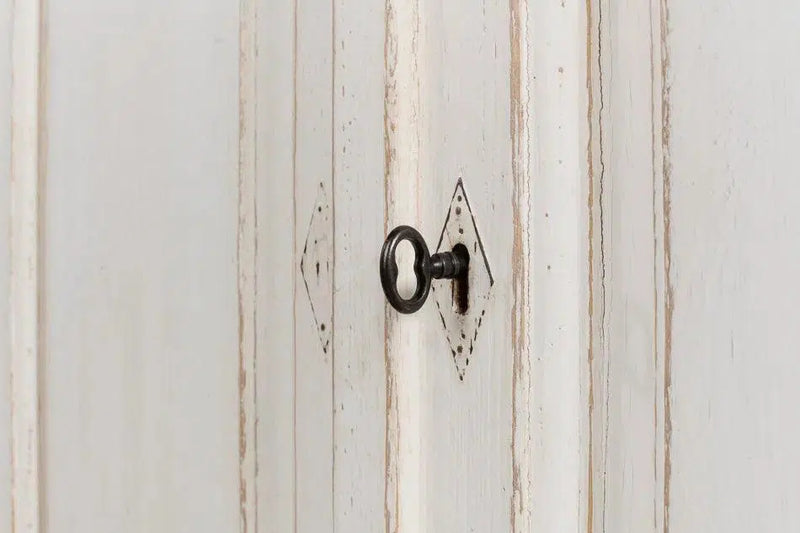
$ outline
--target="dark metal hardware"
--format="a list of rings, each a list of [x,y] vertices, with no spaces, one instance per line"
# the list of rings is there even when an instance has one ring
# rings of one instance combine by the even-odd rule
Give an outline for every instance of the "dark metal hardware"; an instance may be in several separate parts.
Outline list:
[[[400,313],[409,314],[415,312],[421,308],[428,296],[433,278],[440,279],[454,279],[468,273],[469,255],[464,247],[460,247],[448,252],[435,253],[431,256],[423,238],[417,230],[409,226],[401,225],[391,231],[385,241],[380,255],[380,274],[383,290],[390,304]],[[397,247],[404,240],[409,241],[413,246],[415,253],[414,265],[413,269],[416,277],[416,290],[410,299],[405,299],[401,297],[397,289],[398,269],[395,256]]]

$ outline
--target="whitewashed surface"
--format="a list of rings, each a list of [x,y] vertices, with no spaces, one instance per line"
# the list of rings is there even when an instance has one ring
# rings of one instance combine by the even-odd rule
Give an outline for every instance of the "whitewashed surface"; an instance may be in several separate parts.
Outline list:
[[[594,172],[595,251],[593,405],[591,409],[592,503],[589,522],[594,531],[797,531],[796,503],[800,494],[797,419],[799,369],[795,304],[800,293],[796,272],[800,249],[800,225],[795,149],[800,127],[800,103],[796,88],[800,74],[793,52],[800,47],[797,29],[800,10],[794,3],[777,1],[755,4],[721,1],[666,0],[591,3],[592,60],[601,70],[594,73],[594,156],[603,162]]]
[[[0,388],[0,529],[10,530],[11,520],[11,472],[10,449],[11,442],[10,423],[11,408],[10,373],[10,361],[11,347],[9,314],[10,262],[9,232],[10,196],[11,107],[11,0],[1,0],[0,5],[0,239],[0,380],[3,384]]]
[[[800,497],[800,433],[794,430],[799,369],[793,307],[800,294],[796,273],[800,241],[793,144],[800,135],[800,100],[797,96],[800,7],[776,0],[761,4],[648,0],[436,4],[407,0],[352,2],[109,2],[50,0],[44,13],[40,142],[21,155],[43,152],[39,236],[39,290],[9,295],[9,246],[0,248],[0,375],[10,375],[9,309],[36,295],[41,306],[40,398],[42,529],[46,531],[636,531],[794,531],[800,526],[793,506]],[[458,178],[462,178],[495,282],[472,353],[456,366],[433,299],[417,315],[402,318],[384,304],[376,262],[384,236],[397,223],[414,224],[434,249]],[[11,5],[0,2],[0,162],[10,159]],[[10,165],[0,165],[0,235],[24,235],[9,226]],[[11,461],[0,463],[0,529],[11,523]],[[0,457],[10,457],[10,407],[0,412]],[[309,229],[320,244],[300,270]],[[21,409],[1,387],[3,404]],[[308,284],[319,259],[324,274]],[[37,514],[34,500],[15,505]]]
[[[38,299],[40,303],[41,471],[37,476],[43,530],[261,531],[494,530],[529,531],[534,523],[574,528],[578,521],[580,445],[579,314],[572,313],[582,294],[577,166],[568,156],[580,144],[580,68],[563,73],[581,35],[579,6],[528,9],[523,2],[489,8],[475,1],[458,10],[406,1],[357,5],[244,2],[237,6],[188,3],[108,5],[86,0],[76,5],[49,1],[43,11],[41,128],[33,149],[41,151],[40,243]],[[468,370],[459,374],[431,300],[422,314],[400,318],[386,305],[378,284],[377,257],[384,236],[394,223],[414,223],[434,249],[458,178],[462,178],[495,281]],[[313,315],[300,265],[308,227],[323,189],[331,212],[311,233],[327,244],[314,259],[331,259],[333,277],[316,281],[310,295],[332,310],[331,330],[320,336],[321,321]],[[538,79],[531,61],[554,38],[563,40],[562,56],[543,53]],[[532,221],[563,223],[534,243]],[[536,14],[553,19],[551,33],[531,31]],[[555,141],[545,151],[533,152],[533,130]],[[534,331],[530,317],[546,308],[551,318]],[[555,376],[532,364],[534,346]],[[562,207],[534,218],[535,202]],[[531,194],[533,165],[540,172],[538,201]],[[554,260],[539,259],[536,246],[555,252]],[[534,425],[554,428],[533,441]],[[537,105],[542,119],[534,128],[531,116]],[[534,490],[532,469],[537,468],[542,481]],[[542,296],[533,307],[533,286]],[[536,381],[544,393],[531,394]]]
[[[667,26],[669,128],[668,159],[672,206],[671,287],[674,292],[672,325],[671,428],[670,528],[676,531],[704,530],[751,531],[794,531],[800,529],[797,503],[800,499],[800,433],[797,429],[800,368],[797,302],[800,297],[800,192],[798,188],[797,141],[800,136],[800,65],[795,58],[800,46],[800,5],[776,0],[754,4],[713,1],[700,4],[673,0],[668,7]]]
[[[267,180],[275,194],[258,198],[270,222],[292,221],[292,235],[259,233],[259,247],[294,245],[293,269],[280,257],[270,259],[278,279],[293,280],[294,294],[287,294],[286,284],[268,287],[268,294],[291,306],[292,314],[264,310],[282,324],[258,355],[280,373],[257,377],[279,385],[292,401],[294,459],[292,477],[293,513],[277,512],[277,521],[292,520],[298,531],[529,531],[536,527],[576,529],[584,521],[581,500],[583,366],[581,301],[585,301],[584,233],[580,152],[585,133],[581,100],[585,68],[577,52],[584,50],[583,7],[576,3],[528,9],[524,1],[496,7],[473,1],[455,7],[400,1],[363,3],[297,4],[289,20],[263,42],[279,66],[278,76],[260,81],[257,104],[285,122],[274,99],[286,99],[287,75],[293,79],[291,136],[276,128],[267,130],[277,173],[293,172],[292,190]],[[401,317],[386,306],[378,280],[377,261],[382,240],[392,227],[403,222],[418,227],[434,249],[458,178],[462,178],[496,282],[462,382],[432,299],[418,315]],[[333,240],[332,353],[324,351],[306,285],[314,302],[325,302],[323,280],[304,281],[307,235]],[[331,236],[312,219],[322,187],[332,204]],[[286,416],[285,402],[266,403],[259,395],[260,427]],[[284,480],[286,472],[265,446],[258,456]],[[295,354],[292,367],[281,362],[288,348]],[[539,196],[532,194],[534,166],[538,175]],[[291,443],[270,437],[278,451]],[[541,238],[533,240],[533,224],[541,224]],[[533,32],[537,19],[552,21]],[[544,148],[535,149],[534,129]]]
[[[239,526],[239,367],[240,347],[237,296],[238,117],[239,11],[235,4],[214,2],[155,1],[114,3],[90,0],[78,2],[53,0],[47,6],[46,181],[42,195],[43,261],[42,457],[43,530],[54,533],[72,531],[232,531]]]

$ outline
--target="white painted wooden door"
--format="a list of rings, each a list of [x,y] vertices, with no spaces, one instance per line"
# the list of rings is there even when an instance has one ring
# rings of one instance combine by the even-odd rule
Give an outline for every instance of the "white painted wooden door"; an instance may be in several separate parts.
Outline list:
[[[158,1],[126,2],[56,0],[0,2],[0,108],[3,118],[0,148],[2,159],[2,234],[11,236],[10,245],[2,246],[2,397],[2,455],[0,501],[0,532],[155,531],[211,532],[236,530],[254,492],[248,424],[253,424],[248,384],[241,369],[253,359],[242,333],[252,296],[246,293],[252,270],[243,238],[242,176],[240,151],[239,8],[231,2]]]
[[[793,3],[668,0],[509,2],[214,0],[0,0],[0,188],[0,278],[0,383],[0,459],[0,532],[269,532],[792,531],[798,529],[797,343],[793,304],[800,292],[795,273],[800,250],[799,187],[792,158],[800,116],[797,93],[800,8]],[[386,304],[378,276],[378,255],[387,232],[400,223],[419,228],[432,251],[462,243],[471,251],[468,311],[455,311],[449,282],[437,280],[427,304],[414,315],[400,315]]]
[[[776,0],[761,2],[663,0],[592,3],[590,12],[592,141],[592,274],[591,353],[593,401],[589,408],[592,499],[590,527],[596,532],[793,531],[800,529],[800,433],[797,429],[800,367],[796,302],[800,296],[800,187],[795,153],[800,131],[799,3]]]
[[[275,531],[477,531],[577,530],[582,525],[580,487],[588,470],[581,457],[581,367],[586,339],[580,336],[586,295],[581,272],[584,204],[579,198],[582,180],[580,101],[585,80],[575,63],[583,33],[580,7],[555,4],[390,1],[336,2],[273,2],[273,31],[257,50],[270,75],[256,76],[260,122],[258,168],[290,179],[266,179],[257,226],[293,229],[267,234],[257,247],[270,279],[258,292],[258,302],[267,302],[257,321],[271,329],[258,354],[272,354],[271,372],[257,378],[274,391],[266,414],[260,413],[259,443],[266,419],[277,421],[281,434],[271,445],[295,451],[289,469],[278,454],[258,469],[280,480],[264,505]],[[454,312],[450,284],[436,281],[428,303],[414,315],[402,316],[386,304],[378,276],[378,256],[386,234],[400,223],[417,227],[433,250],[464,243],[471,254],[469,305],[465,315]],[[535,20],[549,20],[534,32]],[[542,178],[534,194],[536,173]]]

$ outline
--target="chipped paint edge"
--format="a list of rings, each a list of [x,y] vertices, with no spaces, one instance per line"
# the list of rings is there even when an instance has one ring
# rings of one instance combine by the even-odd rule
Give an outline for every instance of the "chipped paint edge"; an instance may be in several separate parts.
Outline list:
[[[530,244],[527,233],[531,230],[532,219],[530,205],[531,183],[529,107],[530,96],[528,82],[531,76],[527,56],[529,43],[527,19],[527,2],[523,0],[511,0],[509,17],[510,59],[509,80],[512,187],[512,204],[513,238],[511,263],[512,273],[512,292],[511,335],[513,358],[512,363],[511,470],[510,528],[513,533],[532,531],[531,488],[531,446],[532,430],[530,426],[532,353],[530,334],[532,315],[530,300],[530,280],[532,276],[532,268]]]
[[[241,533],[254,533],[258,531],[257,456],[257,433],[258,427],[256,387],[257,277],[257,210],[256,205],[257,147],[257,67],[257,15],[256,0],[240,0],[239,31],[239,110],[238,205],[237,238],[236,242],[238,325],[238,429],[239,529]]]
[[[662,493],[663,503],[663,532],[668,533],[670,529],[670,507],[672,460],[671,455],[672,433],[671,396],[672,374],[672,337],[674,306],[674,292],[671,276],[672,253],[671,248],[672,235],[671,226],[671,164],[670,153],[671,111],[669,75],[670,67],[670,52],[668,40],[669,32],[669,0],[661,0],[659,7],[660,81],[660,123],[662,192],[661,205],[663,253],[663,379],[662,387],[663,393],[663,489]]]
[[[420,129],[421,81],[424,71],[420,66],[419,42],[420,32],[420,0],[384,0],[384,92],[383,105],[384,187],[384,234],[388,233],[390,226],[403,222],[419,225],[421,184],[420,167],[421,133]],[[420,353],[403,348],[419,343],[423,328],[419,317],[404,317],[401,328],[399,316],[387,304],[384,317],[385,394],[386,403],[384,465],[384,525],[387,532],[402,531],[421,522],[426,502],[422,495],[422,450],[420,440],[409,437],[422,432],[420,391],[422,362]]]
[[[590,340],[587,348],[588,386],[587,472],[588,490],[587,531],[605,531],[607,454],[609,403],[608,361],[603,359],[607,356],[605,287],[604,272],[606,266],[603,223],[605,204],[603,196],[604,179],[603,128],[608,117],[603,116],[603,75],[607,68],[603,66],[602,47],[611,38],[603,34],[611,31],[602,19],[602,11],[609,6],[607,0],[585,0],[587,46],[586,51],[586,86],[588,97],[586,163],[588,167],[587,206],[589,212],[587,233],[589,281],[588,315]],[[654,433],[653,476],[656,497],[653,503],[653,528],[667,533],[669,529],[671,478],[671,342],[674,305],[671,277],[671,254],[670,203],[671,181],[669,150],[670,121],[669,50],[667,39],[669,27],[669,0],[651,0],[650,44],[652,146],[654,289],[653,319],[655,335],[652,355],[656,370],[653,386]]]

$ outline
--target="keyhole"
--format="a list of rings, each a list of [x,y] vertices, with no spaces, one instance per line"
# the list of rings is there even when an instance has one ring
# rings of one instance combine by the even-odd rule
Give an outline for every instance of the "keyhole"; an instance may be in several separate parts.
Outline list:
[[[404,240],[398,244],[396,251],[396,259],[398,270],[397,291],[403,299],[408,299],[412,297],[416,289],[416,279],[413,268],[414,264],[415,254],[414,248],[410,242]]]
[[[469,306],[469,278],[468,276],[469,268],[467,268],[457,277],[451,281],[453,309],[460,314],[465,314]],[[469,263],[469,250],[464,244],[458,243],[453,248],[453,253],[464,259]]]

